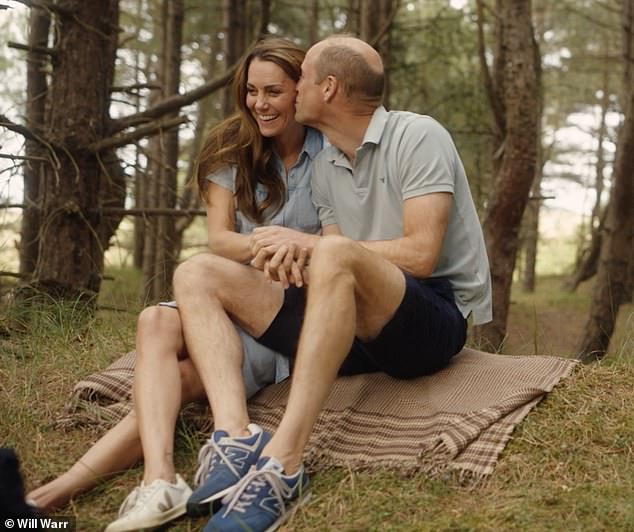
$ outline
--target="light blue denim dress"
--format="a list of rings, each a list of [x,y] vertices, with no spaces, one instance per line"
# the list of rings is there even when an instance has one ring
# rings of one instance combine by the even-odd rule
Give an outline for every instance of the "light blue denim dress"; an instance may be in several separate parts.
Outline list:
[[[286,190],[286,199],[282,208],[271,217],[267,219],[263,225],[279,225],[314,234],[320,230],[320,224],[317,212],[312,202],[310,185],[311,177],[310,173],[312,161],[324,146],[324,140],[319,132],[311,128],[307,128],[303,147],[296,162],[287,173],[281,160],[276,158],[279,174],[285,176]],[[260,344],[240,328],[235,326],[244,346],[244,355],[243,374],[248,398],[267,385],[287,378],[289,374],[289,362],[287,358]],[[206,177],[209,181],[235,192],[236,167],[228,167]],[[235,227],[237,232],[249,235],[258,224],[252,222],[240,212],[236,211]],[[266,189],[259,183],[256,188],[257,201],[262,201],[266,196]]]

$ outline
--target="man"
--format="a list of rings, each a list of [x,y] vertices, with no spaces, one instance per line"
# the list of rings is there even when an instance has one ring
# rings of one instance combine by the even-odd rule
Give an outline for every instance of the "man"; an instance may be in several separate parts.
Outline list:
[[[238,285],[236,277],[224,272],[217,281],[215,308],[221,306],[268,347],[293,356],[297,344],[291,389],[286,411],[276,433],[251,453],[259,456],[256,466],[229,491],[223,507],[210,520],[205,530],[271,530],[280,525],[289,506],[306,498],[308,481],[302,466],[302,453],[337,375],[381,370],[397,378],[412,378],[441,369],[462,347],[466,337],[466,318],[471,314],[475,324],[491,320],[489,269],[481,230],[462,165],[449,135],[434,119],[410,113],[386,111],[381,105],[384,80],[380,57],[367,43],[351,37],[334,36],[313,46],[306,55],[298,88],[296,119],[321,130],[333,145],[315,158],[312,171],[313,200],[322,219],[322,237],[306,237],[275,227],[257,229],[252,238],[254,264],[285,285],[298,279],[296,260],[310,260],[306,303],[303,289],[292,286],[282,294],[279,283],[264,285],[254,272],[247,292],[263,313],[256,317],[239,295],[231,304],[226,292]],[[184,290],[176,275],[175,286],[181,314],[187,299],[192,309],[195,289]],[[220,387],[225,377],[208,362],[209,370],[199,372]],[[245,405],[234,403],[233,419],[248,422]]]

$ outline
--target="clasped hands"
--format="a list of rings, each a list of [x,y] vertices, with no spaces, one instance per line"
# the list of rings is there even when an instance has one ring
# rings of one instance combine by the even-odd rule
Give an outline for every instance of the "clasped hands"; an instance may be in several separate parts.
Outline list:
[[[308,274],[309,250],[306,246],[306,234],[295,230],[280,226],[267,226],[255,228],[251,234],[249,244],[252,257],[251,266],[262,271],[268,281],[279,281],[286,288],[292,284],[298,287],[308,284]]]

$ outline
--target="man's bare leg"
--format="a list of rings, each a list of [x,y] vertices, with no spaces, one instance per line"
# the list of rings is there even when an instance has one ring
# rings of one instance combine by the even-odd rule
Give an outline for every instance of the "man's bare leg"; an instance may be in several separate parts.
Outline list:
[[[353,241],[339,236],[328,236],[321,239],[313,251],[310,269],[310,281],[304,325],[301,333],[287,408],[277,431],[262,452],[262,456],[271,456],[279,459],[287,474],[295,473],[302,461],[302,455],[314,425],[327,399],[340,367],[349,351],[355,336],[367,341],[375,338],[394,314],[401,302],[405,291],[405,277],[397,267]]]
[[[242,374],[243,348],[231,318],[256,339],[264,333],[278,312],[283,302],[283,290],[280,284],[266,281],[261,271],[215,255],[204,254],[193,257],[178,267],[174,277],[174,291],[178,306],[189,354],[200,375],[213,413],[215,429],[223,429],[233,437],[249,435],[247,426],[249,422],[244,383]]]

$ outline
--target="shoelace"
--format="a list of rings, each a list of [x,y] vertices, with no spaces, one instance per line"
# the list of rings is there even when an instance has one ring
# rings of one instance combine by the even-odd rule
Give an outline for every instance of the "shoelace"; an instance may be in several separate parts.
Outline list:
[[[292,488],[287,485],[282,479],[278,471],[264,469],[266,470],[253,470],[248,473],[241,479],[232,492],[225,497],[222,502],[227,505],[223,515],[225,516],[232,510],[245,514],[247,508],[257,496],[257,492],[268,483],[271,487],[273,493],[279,504],[283,516],[286,512],[286,507],[285,500],[291,497],[292,493]]]
[[[194,477],[194,483],[198,487],[203,484],[214,462],[218,460],[223,461],[235,476],[239,478],[240,474],[226,456],[222,448],[213,440],[213,435],[201,449],[200,449],[198,457],[199,466]]]

